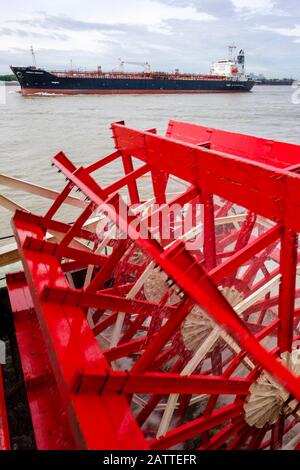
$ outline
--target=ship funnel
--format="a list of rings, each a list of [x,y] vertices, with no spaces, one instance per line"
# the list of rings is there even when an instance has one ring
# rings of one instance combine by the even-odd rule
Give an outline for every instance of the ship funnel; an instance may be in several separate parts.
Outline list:
[[[237,60],[238,64],[244,65],[245,63],[245,53],[243,49],[241,49],[237,57]]]

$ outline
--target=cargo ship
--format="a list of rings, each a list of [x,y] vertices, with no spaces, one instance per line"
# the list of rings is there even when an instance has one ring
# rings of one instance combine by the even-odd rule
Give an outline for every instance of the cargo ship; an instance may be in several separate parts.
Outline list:
[[[180,73],[177,68],[174,73],[151,71],[150,63],[125,62],[121,60],[117,69],[110,72],[104,72],[100,66],[96,71],[49,71],[36,67],[35,59],[33,51],[34,65],[27,67],[20,67],[10,66],[20,84],[22,95],[43,94],[64,94],[68,95],[81,94],[136,94],[183,93],[250,92],[256,82],[245,74],[245,52],[241,49],[237,56],[231,53],[229,59],[213,63],[209,74],[205,75],[186,73]],[[124,64],[144,65],[144,69],[141,73],[125,72]]]

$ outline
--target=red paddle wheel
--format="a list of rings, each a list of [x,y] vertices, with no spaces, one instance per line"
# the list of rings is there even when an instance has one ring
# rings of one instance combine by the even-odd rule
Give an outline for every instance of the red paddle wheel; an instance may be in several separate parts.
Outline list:
[[[300,448],[300,357],[298,236],[300,228],[299,177],[300,147],[171,121],[165,138],[157,135],[154,130],[142,132],[116,122],[112,127],[116,151],[88,167],[76,167],[62,152],[53,158],[53,163],[66,179],[66,185],[44,217],[18,210],[12,220],[25,273],[10,275],[7,280],[36,443],[39,449],[257,449]],[[68,224],[59,213],[67,198],[76,189],[84,195],[74,223]],[[125,173],[108,186],[103,186],[106,168],[115,168],[120,162]],[[92,216],[98,223],[85,226]]]

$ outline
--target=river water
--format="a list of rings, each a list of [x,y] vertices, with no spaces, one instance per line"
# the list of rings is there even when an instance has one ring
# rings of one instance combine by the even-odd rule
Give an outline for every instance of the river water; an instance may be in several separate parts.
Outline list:
[[[111,138],[110,123],[124,119],[128,125],[142,129],[156,127],[159,133],[164,133],[169,119],[174,119],[198,123],[209,126],[300,144],[300,105],[293,104],[292,98],[294,90],[289,87],[262,86],[254,88],[253,92],[245,94],[152,95],[44,96],[24,97],[19,94],[17,87],[6,87],[6,104],[0,104],[0,173],[27,180],[37,184],[57,189],[61,188],[64,182],[50,166],[50,158],[62,149],[75,163],[85,165],[111,152],[114,146]],[[0,187],[0,192],[8,196],[24,206],[38,212],[45,210],[47,203],[39,198]],[[0,207],[0,237],[10,234],[10,214]],[[113,167],[103,175],[102,182],[104,186],[117,176],[118,170]]]

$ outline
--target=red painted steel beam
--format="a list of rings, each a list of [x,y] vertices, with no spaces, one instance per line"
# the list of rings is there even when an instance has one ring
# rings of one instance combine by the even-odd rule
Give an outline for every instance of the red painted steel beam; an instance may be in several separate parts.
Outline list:
[[[285,228],[281,238],[281,246],[280,267],[281,279],[279,295],[279,315],[280,323],[278,333],[278,343],[281,353],[287,352],[291,352],[293,339],[294,323],[295,298],[296,282],[297,255],[298,253],[298,234]]]
[[[255,255],[279,239],[282,229],[280,226],[276,226],[265,233],[234,254],[229,259],[213,270],[211,270],[209,274],[212,280],[216,283],[218,283],[229,275],[235,270],[239,268],[248,261],[252,259]]]
[[[260,448],[261,443],[265,436],[268,430],[265,428],[258,430],[257,431],[252,437],[248,445],[246,450],[256,450]]]
[[[43,216],[39,216],[32,213],[24,212],[20,212],[18,216],[20,221],[22,219],[24,223],[35,224],[42,228],[46,232],[47,230],[56,232],[64,234],[68,232],[70,228],[70,225],[65,223],[61,222],[55,220],[47,219]],[[95,234],[85,229],[80,229],[82,230],[78,230],[77,236],[88,241],[95,241],[96,237]]]
[[[108,350],[104,352],[105,358],[110,362],[130,355],[134,353],[138,353],[143,350],[146,345],[156,336],[156,334],[152,336],[147,335],[147,337],[134,340],[127,343],[124,343],[118,346]],[[99,334],[96,326],[93,330],[94,334]]]
[[[129,180],[127,184],[131,204],[138,204],[140,201],[139,193],[137,184],[136,180],[134,179],[138,177],[137,174],[135,178],[130,178],[130,182]],[[122,155],[123,168],[124,168],[125,175],[132,175],[134,172],[134,167],[133,163],[132,158],[131,156],[124,153]]]
[[[40,301],[40,296],[45,286],[49,285],[53,287],[67,287],[67,282],[57,259],[50,255],[23,249],[23,244],[27,236],[43,238],[44,234],[43,230],[38,227],[24,222],[17,212],[13,220],[13,225],[28,283],[33,296],[35,308],[52,367],[66,413],[69,419],[70,426],[77,448],[94,449],[130,449],[135,448],[146,449],[147,445],[140,430],[133,417],[125,397],[113,393],[100,397],[94,394],[85,397],[72,393],[70,388],[74,377],[78,369],[86,369],[91,367],[101,373],[105,372],[109,367],[87,322],[85,313],[81,308]],[[120,426],[121,422],[126,422],[124,433],[120,432]]]
[[[52,219],[55,214],[59,208],[64,202],[69,195],[73,188],[73,183],[69,182],[61,193],[60,193],[51,206],[45,216],[46,219]]]
[[[248,438],[252,436],[255,431],[253,428],[251,428],[246,424],[244,429],[240,430],[240,431],[230,442],[226,447],[227,452],[228,451],[233,450],[239,450],[243,448],[243,446],[248,439]]]
[[[246,351],[242,351],[236,355],[234,359],[230,362],[229,366],[226,368],[223,375],[224,379],[230,378],[234,372],[241,363],[246,355]],[[259,333],[255,336],[259,340],[263,339],[267,336],[275,329],[279,322],[278,319],[271,323],[267,326]],[[211,396],[204,411],[204,415],[210,415],[216,405],[218,398],[217,394],[213,396]]]
[[[265,273],[264,278],[253,285],[253,283],[255,280],[258,273],[261,269],[264,273],[266,269],[265,265],[266,261],[270,258],[271,254],[274,250],[274,244],[269,246],[265,249],[263,253],[254,258],[252,262],[246,270],[242,275],[240,280],[240,284],[242,288],[246,288],[250,291],[252,287],[252,289],[259,288],[259,284],[267,283],[268,278],[270,281],[272,274],[278,270],[273,270],[271,274]]]
[[[203,194],[204,204],[204,237],[203,248],[205,263],[207,270],[211,270],[216,267],[216,240],[215,227],[214,204],[213,194]]]
[[[172,316],[172,317],[161,329],[159,333],[156,337],[151,343],[147,349],[138,361],[134,365],[132,369],[132,373],[138,374],[143,373],[149,369],[151,365],[163,348],[172,337],[175,332],[179,329],[181,324],[186,317],[190,311],[193,304],[188,298],[178,309]]]
[[[134,170],[118,180],[116,182],[105,188],[103,189],[108,198],[108,196],[118,191],[124,187],[125,186],[133,187],[131,186],[134,182],[135,184],[136,179],[144,175],[149,172],[150,168],[150,166],[146,164],[136,170]],[[131,200],[133,200],[132,204],[135,204],[139,202],[139,198],[136,194],[134,195],[132,194]]]
[[[208,141],[212,149],[227,153],[231,153],[238,156],[252,160],[263,162],[279,168],[288,168],[291,172],[294,167],[299,168],[300,155],[299,152],[299,145],[274,141],[243,134],[235,133],[213,128],[209,128],[195,124],[170,120],[166,134],[167,137],[196,145],[200,142],[204,140]]]
[[[24,243],[24,248],[32,251],[48,253],[56,257],[59,249],[59,254],[67,259],[75,260],[80,263],[94,265],[102,267],[108,261],[108,257],[105,255],[98,255],[87,249],[83,245],[82,250],[80,249],[69,247],[61,247],[59,243],[50,242],[45,240],[38,240],[32,237],[27,237]]]
[[[235,252],[239,252],[241,250],[246,246],[247,246],[250,240],[252,232],[255,226],[257,217],[256,214],[252,213],[253,212],[248,212],[246,219],[243,224],[241,228],[240,232],[237,238],[234,249]],[[231,287],[234,283],[236,277],[237,271],[236,271],[231,274],[231,275],[226,281],[226,285]]]
[[[78,230],[81,230],[83,225],[88,219],[91,216],[95,209],[95,207],[94,203],[90,203],[84,210],[74,224],[69,227],[69,229],[59,244],[59,246],[56,251],[56,256],[59,257],[63,257],[63,252],[69,245],[71,241],[78,234]]]
[[[213,150],[201,148],[195,145],[183,143],[166,138],[129,128],[119,124],[112,124],[117,149],[121,151],[125,150],[133,156],[152,166],[175,176],[209,193],[214,194],[236,203],[250,210],[296,231],[300,231],[300,209],[298,205],[298,196],[300,189],[300,176],[273,166]],[[180,162],[185,161],[184,167]]]
[[[116,160],[121,156],[121,153],[118,151],[116,151],[111,154],[92,164],[87,167],[86,169],[88,173],[92,173],[115,161]]]
[[[196,436],[203,432],[211,429],[225,423],[227,421],[242,415],[243,411],[243,406],[240,404],[233,404],[222,408],[214,412],[209,416],[202,417],[180,426],[169,432],[162,438],[153,440],[149,442],[151,450],[163,450],[171,448],[177,444],[183,442]]]
[[[94,294],[68,288],[53,288],[45,287],[41,295],[41,299],[46,301],[75,306],[97,308],[114,312],[123,312],[129,314],[146,314],[150,316],[153,316],[161,314],[161,305],[155,303],[137,299],[129,299],[119,296],[111,294],[103,294],[101,291]],[[177,311],[177,307],[171,306],[164,306],[163,315],[168,317]]]
[[[134,393],[155,394],[170,394],[174,393],[183,394],[222,394],[227,395],[236,394],[244,396],[249,394],[249,388],[252,384],[252,381],[235,379],[229,379],[227,380],[222,377],[194,376],[183,377],[179,374],[151,373],[146,373],[139,377],[130,376],[128,381],[123,390],[123,393],[128,394]]]
[[[154,197],[155,195],[155,203],[161,205],[165,204],[167,201],[166,194],[166,190],[169,177],[170,176],[160,170],[154,169],[152,167],[151,172],[152,182]]]
[[[285,425],[285,420],[284,416],[281,415],[278,420],[273,426],[271,433],[271,443],[270,450],[279,450],[282,448],[283,442],[284,429]]]
[[[77,393],[105,393],[114,391],[120,393],[132,395],[136,393],[145,394],[168,394],[175,393],[187,395],[194,394],[211,394],[238,395],[245,396],[249,394],[249,389],[253,382],[251,380],[234,378],[232,379],[226,379],[222,376],[218,377],[209,377],[205,375],[191,375],[187,377],[179,374],[172,373],[150,372],[140,375],[122,371],[119,372],[113,371],[101,375],[96,372],[79,372],[74,380]]]
[[[218,432],[210,439],[201,446],[198,450],[216,450],[226,443],[229,439],[237,433],[239,433],[245,426],[245,421],[243,420],[237,420],[237,421],[229,424],[222,429]]]
[[[98,323],[92,329],[93,332],[95,336],[97,336],[103,331],[114,324],[118,317],[119,312],[117,311],[105,317],[99,322],[98,322],[99,317],[98,314],[99,310],[97,310],[97,320],[96,320]],[[100,317],[102,316],[103,312],[101,309],[101,313]]]
[[[170,210],[173,206],[179,206],[183,207],[186,204],[194,200],[195,198],[200,196],[200,192],[198,188],[191,186],[187,191],[175,198],[167,204],[166,202],[157,202],[157,206],[152,209],[150,215],[141,216],[141,222],[147,222],[153,220],[160,213],[166,210]],[[160,201],[157,195],[156,200]]]
[[[128,240],[123,240],[121,239],[116,242],[112,253],[106,262],[93,278],[88,286],[85,290],[88,293],[93,293],[100,289],[106,281],[108,281],[115,267],[125,253],[129,246]]]
[[[224,371],[223,378],[227,379],[231,377],[234,372],[241,363],[246,355],[246,351],[242,351],[236,355],[229,365]],[[263,339],[271,333],[275,329],[279,322],[278,319],[271,323],[263,329],[256,335],[255,335],[257,339],[261,341]],[[218,395],[214,395],[210,397],[210,398],[204,411],[204,415],[210,415],[215,407],[218,400]]]
[[[38,450],[75,450],[75,444],[69,428],[68,420],[59,395],[57,386],[54,379],[49,362],[45,345],[43,341],[30,293],[25,278],[18,273],[7,276],[7,285],[13,313],[15,329],[29,405],[33,427],[36,445]]]
[[[285,426],[284,430],[284,434],[288,433],[298,422],[298,421],[299,420],[295,419]],[[272,439],[268,439],[268,440],[262,443],[259,447],[257,446],[254,448],[257,449],[261,450],[265,449],[271,445],[272,441]],[[264,427],[264,431],[266,435],[266,430]],[[297,450],[296,448],[293,450]]]

